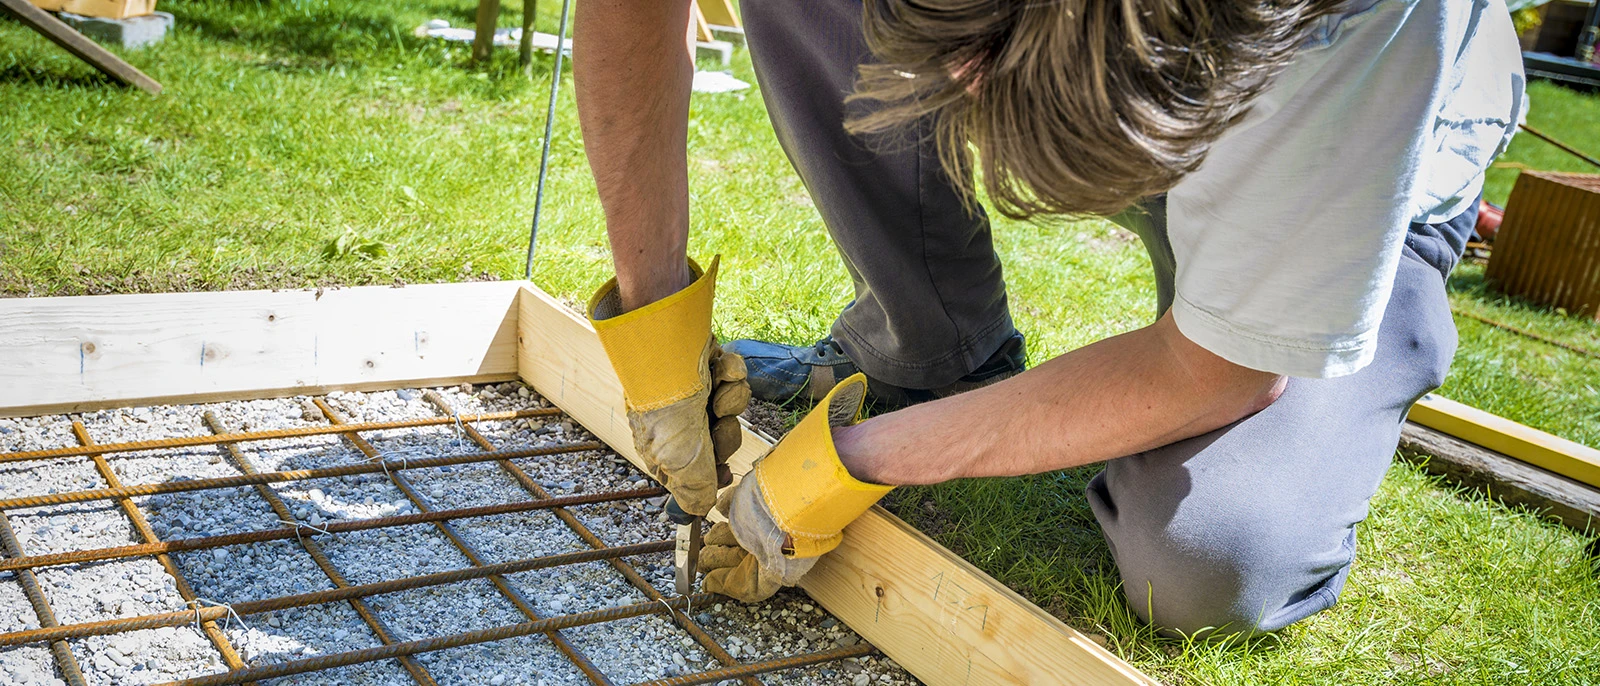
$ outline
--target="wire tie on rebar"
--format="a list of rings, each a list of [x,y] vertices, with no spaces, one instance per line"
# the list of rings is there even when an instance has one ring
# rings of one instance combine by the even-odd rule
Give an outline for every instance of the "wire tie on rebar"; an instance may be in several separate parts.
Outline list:
[[[288,526],[293,528],[297,541],[301,541],[301,529],[303,528],[327,535],[332,535],[332,532],[324,528],[309,524],[296,521],[289,521],[278,519],[278,523]]]
[[[200,633],[202,620],[201,614],[202,604],[226,608],[227,614],[223,629],[225,631],[229,630],[233,621],[237,620],[243,629],[249,630],[248,626],[230,604],[217,602],[203,597],[196,596],[193,600],[189,601],[195,612],[195,630]]]
[[[461,418],[460,413],[452,408],[450,411],[451,418],[453,419],[453,428],[456,438],[456,447],[459,448],[464,442],[465,428]]]
[[[402,451],[395,451],[388,453],[380,452],[373,455],[364,457],[357,461],[363,463],[376,463],[381,467],[387,478],[394,479],[388,467],[389,456],[393,455],[399,459],[401,469],[408,469],[408,456]]]
[[[672,606],[667,598],[664,595],[657,598],[657,602],[662,603],[668,609],[669,617],[676,616],[680,611]],[[692,600],[687,596],[679,596],[685,599],[686,605],[685,613],[687,613],[692,606]],[[686,619],[689,615],[684,614]]]

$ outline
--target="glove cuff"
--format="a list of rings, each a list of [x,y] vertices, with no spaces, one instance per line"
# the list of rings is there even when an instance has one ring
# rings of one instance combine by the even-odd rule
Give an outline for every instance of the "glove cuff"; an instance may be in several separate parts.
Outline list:
[[[833,442],[831,428],[857,423],[864,402],[867,386],[866,376],[858,373],[840,383],[766,456],[755,464],[753,471],[774,521],[789,538],[792,546],[783,553],[790,558],[817,557],[834,549],[842,540],[842,529],[865,512],[894,487],[864,482],[853,477],[839,459]]]
[[[689,286],[665,298],[625,314],[617,314],[621,309],[616,278],[611,279],[594,294],[587,307],[588,316],[622,384],[627,409],[636,412],[649,412],[688,398],[709,388],[709,372],[705,364],[705,354],[711,340],[711,318],[716,274],[720,259],[718,255],[704,272],[691,260],[689,264],[695,279]]]

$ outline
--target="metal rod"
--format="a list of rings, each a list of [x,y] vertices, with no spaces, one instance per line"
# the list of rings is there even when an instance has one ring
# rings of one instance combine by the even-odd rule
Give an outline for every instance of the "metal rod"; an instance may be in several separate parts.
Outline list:
[[[689,686],[709,683],[756,674],[789,669],[873,654],[877,650],[869,643],[858,643],[853,645],[812,652],[793,656],[740,664],[736,666],[679,676],[640,682],[633,686]]]
[[[1523,329],[1475,314],[1458,309],[1452,308],[1454,314],[1474,320],[1545,344],[1564,349],[1577,354],[1593,358],[1600,359],[1600,354],[1583,347],[1537,334]]]
[[[627,491],[585,494],[511,503],[330,523],[319,526],[292,526],[222,535],[176,539],[167,541],[37,555],[0,558],[0,572],[68,564],[74,564],[248,544],[297,538],[304,540],[320,535],[403,526],[455,519],[471,518],[631,499],[656,497],[667,493],[663,488],[647,488]]]
[[[221,655],[229,669],[242,669],[245,665],[241,657],[214,620],[200,621],[200,629]],[[168,554],[157,554],[155,559],[174,581],[176,590],[185,603],[192,607],[197,607],[198,597],[179,568]],[[159,543],[159,539],[151,528],[143,515],[128,497],[116,498],[119,505],[145,543]],[[123,485],[101,453],[96,453],[89,455],[98,473],[111,488],[119,488]],[[84,447],[95,447],[95,442],[80,421],[72,421],[72,427],[75,437]]]
[[[685,612],[673,612],[671,618],[719,662],[727,666],[736,666],[739,662]],[[665,597],[627,562],[619,558],[607,560],[627,581],[652,601],[663,601]],[[564,508],[556,508],[551,511],[589,546],[603,550],[607,545],[580,520]],[[543,499],[550,497],[544,488],[513,463],[504,460],[502,467],[533,497]],[[494,451],[495,446],[471,425],[463,424],[463,430],[472,441],[485,450]],[[423,396],[447,415],[454,415],[455,411],[441,396],[430,391]],[[748,686],[762,686],[762,681],[752,676],[746,676],[741,679]]]
[[[141,496],[301,480],[466,464],[515,458],[534,457],[602,449],[606,446],[602,443],[590,441],[541,448],[380,461],[305,470],[296,470],[183,481],[20,497],[0,500],[0,509],[27,508],[108,499],[126,496]]]
[[[1525,124],[1519,124],[1520,128],[1540,139],[1596,167],[1600,167],[1600,160],[1574,148],[1536,129]]]
[[[336,588],[346,587],[350,585],[314,539],[308,536],[296,536],[298,542]],[[391,644],[395,642],[388,628],[367,605],[362,599],[353,598],[348,600],[351,607],[379,640],[383,644]],[[283,522],[297,521],[286,504],[272,487],[258,483],[255,487],[257,492],[268,504],[273,513]],[[420,686],[437,686],[437,682],[425,668],[411,656],[404,656],[399,659],[402,666]],[[232,443],[222,443],[223,447],[236,467],[246,474],[259,473],[249,459]],[[203,420],[208,429],[217,434],[226,433],[212,411],[206,411],[203,416]]]
[[[323,425],[310,426],[221,435],[206,435],[105,444],[90,448],[83,446],[74,446],[32,451],[0,453],[0,463],[89,455],[95,453],[107,454],[149,450],[212,445],[228,442],[245,442],[342,433],[352,429]],[[410,428],[453,424],[455,419],[422,418],[379,422],[369,422],[351,426],[361,431]],[[530,417],[561,415],[558,408],[540,408],[520,411],[484,413],[460,416],[460,422],[496,421]]]
[[[549,639],[591,682],[600,686],[611,686],[611,681],[578,649],[569,642],[560,632],[553,631],[546,634]],[[433,522],[438,531],[475,567],[481,567],[484,563],[478,551],[463,538],[448,521],[441,519]],[[528,620],[535,621],[541,619],[524,597],[499,574],[487,577],[500,593]],[[430,504],[418,495],[408,479],[399,472],[388,473],[389,479],[413,504],[419,512],[426,513],[432,511]],[[354,430],[342,435],[368,458],[377,458],[380,453]],[[322,399],[318,398],[313,401],[332,425],[349,425],[348,420],[337,412]]]
[[[17,579],[34,611],[42,631],[60,627],[55,615],[32,570],[22,570],[17,573]],[[86,682],[79,665],[68,643],[63,638],[50,641],[50,650],[65,681],[72,686],[85,686]],[[0,542],[8,555],[20,556],[25,553],[7,518],[0,512]]]
[[[662,552],[673,548],[674,541],[665,540],[603,549],[579,551],[466,568],[420,576],[237,603],[227,606],[208,606],[187,610],[51,627],[0,634],[0,647],[189,624],[197,620],[220,619],[235,613],[242,616],[392,593],[418,588],[442,585],[483,578],[495,574],[510,574],[626,556]]]
[[[571,0],[564,0],[557,35],[557,42],[552,73],[536,191],[535,205],[531,222],[526,259],[524,278],[531,279],[533,258],[535,251],[547,175],[553,128],[559,90],[563,56],[565,48],[565,39]]]
[[[440,637],[346,652],[210,675],[161,685],[166,686],[217,686],[242,683],[251,680],[261,680],[367,662],[401,655],[435,651],[568,628],[678,610],[695,602],[704,602],[714,598],[710,593],[659,602],[648,602],[582,613],[578,613],[490,629],[466,632]]]

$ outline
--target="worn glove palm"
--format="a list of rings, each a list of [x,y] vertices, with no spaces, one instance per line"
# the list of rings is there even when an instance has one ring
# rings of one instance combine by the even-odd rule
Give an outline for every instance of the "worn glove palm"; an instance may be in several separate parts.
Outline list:
[[[863,482],[854,478],[839,460],[830,430],[858,422],[867,389],[866,377],[858,373],[837,385],[771,452],[759,460],[739,484],[724,493],[718,505],[730,521],[716,524],[706,536],[699,564],[706,570],[705,590],[751,603],[769,598],[782,586],[796,584],[814,565],[818,557],[836,548],[843,539],[842,529],[890,491],[893,487]]]
[[[600,288],[588,304],[589,317],[623,386],[629,424],[637,451],[655,478],[673,494],[680,508],[691,514],[704,515],[713,508],[719,484],[729,480],[725,461],[738,449],[742,436],[738,416],[748,404],[750,394],[744,362],[738,355],[721,351],[711,333],[711,314],[718,260],[714,259],[707,271],[690,262],[696,280],[678,293],[633,311],[622,314],[615,278]]]

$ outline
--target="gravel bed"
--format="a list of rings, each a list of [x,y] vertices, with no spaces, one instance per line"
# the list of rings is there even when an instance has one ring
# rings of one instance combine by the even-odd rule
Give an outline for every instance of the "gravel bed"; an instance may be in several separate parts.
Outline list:
[[[302,526],[321,527],[329,522],[523,501],[531,496],[500,464],[483,463],[269,484]],[[306,396],[208,405],[124,408],[67,416],[0,420],[0,453],[77,445],[71,421],[81,421],[97,444],[209,433],[202,417],[211,411],[226,432],[250,431],[327,424],[324,414]],[[174,580],[152,556],[40,569],[39,582],[61,622],[76,623],[187,609]],[[172,558],[203,604],[228,604],[334,588],[334,584],[298,542],[287,540],[173,554]],[[718,602],[691,610],[705,629],[742,662],[854,644],[861,639],[797,590],[788,589],[764,604]],[[226,670],[220,652],[196,626],[186,625],[69,641],[89,684],[148,684]],[[381,645],[379,638],[346,602],[276,611],[217,623],[248,665],[262,665]],[[565,639],[618,684],[720,667],[686,631],[658,615],[563,630]],[[523,622],[526,618],[489,579],[373,596],[364,601],[396,641],[420,639]],[[424,524],[316,537],[336,569],[353,585],[458,569],[472,564],[435,524]],[[582,684],[588,681],[546,636],[537,635],[416,655],[416,659],[442,684]],[[165,540],[276,528],[284,525],[254,486],[139,497],[132,500],[157,536]],[[125,545],[140,539],[115,500],[11,510],[8,519],[26,553],[45,553]],[[542,617],[649,601],[608,562],[593,562],[508,575],[505,583]],[[589,549],[583,540],[548,510],[455,520],[447,525],[485,564]],[[654,483],[608,449],[514,460],[529,477],[555,496],[648,487]],[[124,486],[243,474],[233,455],[220,445],[105,455]],[[239,444],[237,453],[258,471],[324,468],[372,460],[344,436],[330,434]],[[572,507],[568,509],[608,546],[671,539],[660,498]],[[87,457],[0,464],[0,498],[104,488],[106,484]],[[396,460],[483,450],[455,424],[361,433],[381,459]],[[419,389],[366,393],[333,392],[326,403],[352,423],[444,416]],[[767,684],[913,684],[917,681],[887,658],[867,657],[761,676]],[[568,418],[557,416],[476,423],[474,427],[497,449],[540,447],[594,438]],[[522,384],[507,383],[435,389],[451,408],[463,414],[549,406]],[[0,649],[0,684],[63,684],[45,644]],[[397,659],[278,679],[275,684],[413,684]],[[0,573],[0,633],[38,627],[38,620],[14,575]],[[670,553],[627,559],[659,593],[674,592]],[[421,506],[411,501],[395,480],[408,484]]]

